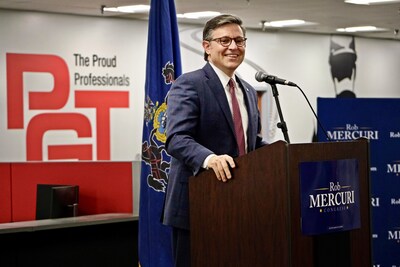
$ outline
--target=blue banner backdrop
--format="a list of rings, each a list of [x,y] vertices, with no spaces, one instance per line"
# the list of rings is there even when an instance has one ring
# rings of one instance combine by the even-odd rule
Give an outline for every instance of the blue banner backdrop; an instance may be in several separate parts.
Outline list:
[[[372,226],[372,250],[374,267],[400,267],[400,261],[400,167],[400,99],[346,98],[317,98],[318,115],[330,139],[337,141],[353,140],[362,137],[367,137],[370,141],[371,190]],[[326,141],[327,139],[323,131],[319,127],[318,136],[319,141]]]
[[[305,162],[300,163],[301,206],[301,217],[302,233],[306,235],[316,235],[349,230],[360,228],[360,212],[358,163],[356,159],[343,159],[341,160]]]

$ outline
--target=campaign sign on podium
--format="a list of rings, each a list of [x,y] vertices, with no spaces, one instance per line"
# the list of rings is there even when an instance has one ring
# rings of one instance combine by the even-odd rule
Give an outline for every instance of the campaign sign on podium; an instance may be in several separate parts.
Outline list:
[[[370,198],[369,191],[369,144],[367,139],[346,142],[333,142],[302,144],[289,144],[281,140],[234,159],[236,166],[232,171],[232,179],[225,183],[218,181],[213,170],[206,170],[189,179],[191,256],[191,267],[218,266],[269,266],[292,267],[364,267],[371,266]],[[318,215],[318,220],[323,219],[330,222],[331,232],[326,234],[306,235],[302,232],[302,219],[301,201],[300,169],[303,164],[311,167],[302,167],[304,176],[308,178],[318,177],[318,181],[314,184],[310,181],[310,188],[315,189],[328,188],[328,190],[310,190],[314,196],[313,203],[324,205],[330,201],[329,192],[340,202],[339,196],[344,195],[351,197],[349,208],[353,208],[356,213],[353,218],[346,218],[354,222],[356,226],[349,226],[335,217],[339,215],[350,215],[347,211],[325,213],[319,212],[322,207],[313,209]],[[324,194],[318,200],[316,194]],[[337,225],[345,225],[340,230]]]
[[[358,161],[355,159],[344,159],[340,160],[304,162],[299,163],[301,195],[301,223],[302,233],[306,235],[316,235],[349,230],[360,228],[359,178],[358,169]]]

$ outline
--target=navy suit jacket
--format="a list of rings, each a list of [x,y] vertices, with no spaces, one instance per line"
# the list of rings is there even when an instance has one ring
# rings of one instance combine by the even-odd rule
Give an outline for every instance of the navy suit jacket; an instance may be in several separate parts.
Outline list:
[[[202,165],[207,156],[213,153],[217,155],[226,154],[236,158],[239,154],[234,131],[233,119],[224,88],[212,67],[207,63],[203,68],[180,76],[173,84],[168,94],[167,101],[167,135],[166,148],[171,157],[171,163],[165,203],[163,220],[164,224],[189,230],[189,204],[188,187],[189,177],[197,174],[202,169]],[[259,113],[257,105],[257,95],[255,89],[244,81],[236,77],[237,82],[242,89],[248,114],[247,145],[247,150],[251,151],[265,144],[260,136],[261,128]]]

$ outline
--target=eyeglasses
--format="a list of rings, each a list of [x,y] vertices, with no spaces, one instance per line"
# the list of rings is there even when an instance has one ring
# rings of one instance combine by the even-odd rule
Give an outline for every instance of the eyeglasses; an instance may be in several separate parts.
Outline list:
[[[224,37],[216,38],[209,40],[211,41],[215,41],[219,43],[221,45],[225,47],[229,47],[231,45],[232,41],[233,40],[234,40],[237,47],[243,47],[247,44],[246,43],[247,38],[241,37],[232,38],[225,36]]]

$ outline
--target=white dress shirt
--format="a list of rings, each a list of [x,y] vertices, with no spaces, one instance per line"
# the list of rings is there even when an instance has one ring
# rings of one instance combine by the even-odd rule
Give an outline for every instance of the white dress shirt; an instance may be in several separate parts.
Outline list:
[[[247,109],[245,104],[243,92],[238,83],[236,82],[235,75],[232,77],[227,76],[224,72],[219,69],[214,65],[210,62],[209,62],[212,67],[216,73],[224,89],[228,102],[231,112],[233,115],[232,108],[232,100],[231,95],[229,91],[229,80],[232,78],[235,84],[235,90],[236,98],[237,98],[240,110],[242,121],[244,131],[245,145],[245,151],[247,151],[247,136],[248,120],[248,116]],[[210,154],[205,160],[203,164],[203,168],[206,168],[209,158],[215,154]]]

